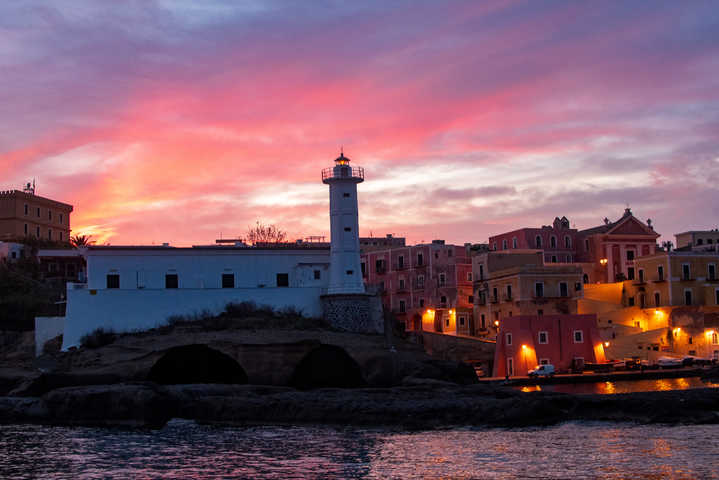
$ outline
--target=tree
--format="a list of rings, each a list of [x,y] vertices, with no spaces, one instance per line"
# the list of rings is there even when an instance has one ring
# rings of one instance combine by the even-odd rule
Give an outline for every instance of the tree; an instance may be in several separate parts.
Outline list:
[[[257,220],[254,227],[248,227],[246,234],[247,240],[254,245],[262,243],[283,243],[286,239],[286,233],[278,228],[274,225],[266,225]]]
[[[91,235],[76,235],[70,237],[70,242],[74,247],[78,248],[82,247],[86,247],[95,243],[95,241],[91,239]]]

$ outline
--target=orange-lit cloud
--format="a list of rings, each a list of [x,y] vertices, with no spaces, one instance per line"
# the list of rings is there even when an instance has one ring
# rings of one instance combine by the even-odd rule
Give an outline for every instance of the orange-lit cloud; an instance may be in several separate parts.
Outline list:
[[[588,5],[571,2],[543,5],[509,2],[432,2],[288,5],[271,2],[148,2],[99,6],[93,2],[59,2],[0,5],[0,172],[4,188],[15,188],[28,179],[38,178],[39,194],[74,204],[73,233],[90,233],[100,242],[197,244],[242,234],[256,219],[279,225],[294,237],[328,233],[327,192],[318,177],[343,145],[351,159],[366,168],[367,181],[360,186],[360,233],[407,235],[412,242],[440,237],[456,243],[485,241],[489,235],[524,226],[535,226],[565,214],[581,229],[619,215],[628,202],[639,217],[651,217],[664,236],[692,228],[711,228],[719,217],[719,144],[719,38],[716,9],[710,4],[654,3],[651,11],[622,2]]]

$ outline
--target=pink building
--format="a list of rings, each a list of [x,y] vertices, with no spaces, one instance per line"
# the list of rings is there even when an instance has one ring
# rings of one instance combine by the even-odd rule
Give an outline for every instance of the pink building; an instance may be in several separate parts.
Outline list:
[[[472,294],[472,266],[466,247],[454,245],[447,245],[441,240],[436,240],[429,244],[399,247],[361,253],[361,269],[366,284],[381,289],[384,307],[390,310],[404,323],[407,330],[422,330],[422,316],[429,310],[433,311],[432,332],[470,334],[473,302]]]
[[[533,249],[542,249],[544,253],[544,263],[571,263],[575,261],[575,250],[577,230],[570,227],[569,219],[556,217],[552,225],[539,228],[523,228],[491,237],[489,239],[490,250]]]
[[[604,348],[597,326],[596,315],[564,315],[514,316],[503,319],[497,339],[494,361],[493,376],[505,376],[526,375],[528,370],[542,364],[553,364],[557,371],[565,371],[587,363],[605,363]]]

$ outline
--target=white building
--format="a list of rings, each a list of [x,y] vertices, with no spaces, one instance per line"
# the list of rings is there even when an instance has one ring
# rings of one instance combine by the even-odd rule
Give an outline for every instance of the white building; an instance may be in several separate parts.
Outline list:
[[[351,330],[382,332],[381,309],[377,314],[374,302],[364,291],[360,267],[358,232],[357,184],[363,180],[363,170],[349,167],[349,159],[341,155],[335,162],[336,166],[323,171],[323,182],[330,185],[331,244],[318,247],[310,243],[259,247],[233,246],[200,246],[188,248],[133,246],[90,246],[87,251],[87,283],[68,283],[63,349],[78,346],[83,336],[99,328],[122,332],[144,330],[163,325],[172,315],[189,315],[207,310],[214,314],[222,311],[228,303],[250,301],[275,308],[294,307],[307,316],[328,318],[333,325]]]
[[[24,257],[24,245],[18,243],[10,242],[6,242],[0,241],[0,259],[7,259],[7,261],[12,262]]]

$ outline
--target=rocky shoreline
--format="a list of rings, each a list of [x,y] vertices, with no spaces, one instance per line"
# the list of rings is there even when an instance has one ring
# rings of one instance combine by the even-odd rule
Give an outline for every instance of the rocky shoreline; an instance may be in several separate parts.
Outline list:
[[[437,381],[406,379],[404,386],[381,388],[295,390],[288,387],[207,384],[163,386],[148,382],[77,386],[54,389],[40,396],[0,397],[0,423],[30,423],[111,427],[160,428],[173,418],[191,419],[203,423],[230,425],[285,424],[331,424],[361,426],[395,426],[412,429],[426,429],[456,426],[520,427],[550,425],[573,420],[682,424],[719,424],[719,388],[606,395],[576,395],[539,392],[525,393],[504,387],[485,385],[458,385]]]

